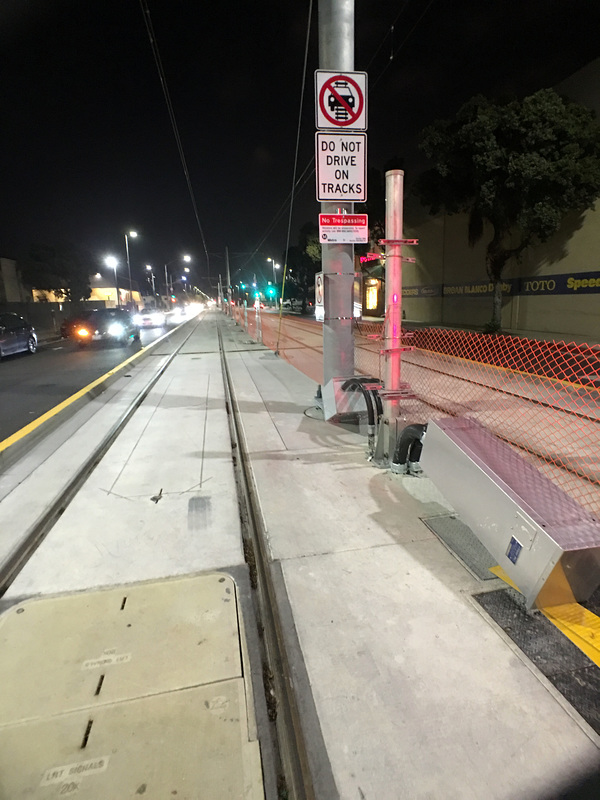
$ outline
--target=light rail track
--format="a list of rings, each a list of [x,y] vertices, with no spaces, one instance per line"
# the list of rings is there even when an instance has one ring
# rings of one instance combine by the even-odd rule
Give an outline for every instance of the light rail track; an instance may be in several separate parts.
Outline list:
[[[269,737],[274,754],[278,799],[314,800],[315,796],[293,683],[291,667],[286,653],[284,626],[278,614],[276,592],[270,571],[260,507],[249,464],[237,402],[231,378],[219,320],[217,324],[217,335],[237,492],[237,503],[240,517],[244,554],[248,567],[253,594],[254,619],[246,620],[246,624],[256,624],[257,628],[266,705],[271,730],[261,733]],[[0,556],[0,598],[4,595],[24,567],[46,538],[97,467],[194,333],[201,320],[194,323],[183,338],[152,373],[124,410],[71,475],[65,477],[65,482],[35,522],[24,533],[19,542],[8,555]]]
[[[20,543],[11,553],[4,557],[0,565],[0,598],[4,595],[16,577],[33,554],[38,548],[86,481],[141,405],[152,389],[168,368],[181,349],[192,335],[196,326],[194,326],[136,396],[114,425],[108,431],[101,441],[87,457],[81,466],[67,481],[58,495],[54,498],[34,525],[27,530]]]
[[[280,760],[279,797],[297,800],[315,800],[315,796],[293,683],[290,666],[287,656],[282,623],[277,610],[278,605],[269,565],[265,533],[241,425],[239,411],[230,375],[219,321],[218,335],[232,447],[232,456],[238,490],[238,500],[244,540],[244,554],[250,570],[251,586],[255,589],[256,611],[259,627],[262,634],[264,664],[263,675],[269,716],[275,727],[275,736]]]

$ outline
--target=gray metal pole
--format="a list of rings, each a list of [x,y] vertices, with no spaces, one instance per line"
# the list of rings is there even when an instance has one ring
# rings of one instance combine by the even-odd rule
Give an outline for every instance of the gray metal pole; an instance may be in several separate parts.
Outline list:
[[[128,237],[125,233],[126,254],[128,271],[129,287],[129,304],[132,305],[132,286],[131,273],[129,252],[128,241]]]
[[[227,314],[232,315],[231,305],[232,299],[232,292],[230,270],[229,255],[228,251],[228,247],[226,245],[225,252],[226,256],[227,286],[227,293],[228,305]]]
[[[353,305],[354,245],[338,245],[322,245],[322,269],[324,276],[323,369],[323,380],[325,385],[334,377],[350,377],[354,375],[354,346],[352,329]],[[322,70],[354,71],[354,0],[319,0],[319,65]],[[329,202],[321,204],[322,213],[353,213],[354,203],[341,204]]]
[[[385,305],[386,310],[384,338],[385,361],[383,378],[386,391],[398,391],[400,387],[401,375],[402,274],[402,244],[386,244],[386,256]],[[385,173],[386,201],[385,236],[388,241],[397,242],[403,238],[403,192],[404,172],[400,170],[391,170]],[[384,401],[384,419],[389,421],[398,416],[399,398],[392,396]]]

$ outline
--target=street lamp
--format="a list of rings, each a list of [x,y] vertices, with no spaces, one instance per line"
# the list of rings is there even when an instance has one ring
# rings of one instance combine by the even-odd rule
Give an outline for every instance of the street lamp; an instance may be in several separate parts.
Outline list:
[[[136,231],[129,231],[129,234],[125,233],[126,257],[128,270],[129,284],[129,303],[132,304],[132,284],[130,263],[129,252],[129,247],[128,236],[132,238],[137,238],[138,235]]]
[[[166,263],[164,267],[165,271],[165,287],[166,291],[165,296],[167,298],[169,294],[169,284],[167,268],[169,265],[180,259],[174,259],[171,261]],[[182,260],[187,263],[191,262],[192,258],[191,256],[186,254],[182,256]],[[171,282],[171,292],[172,290],[172,280]]]
[[[119,292],[117,276],[117,272],[118,260],[113,256],[107,256],[105,259],[105,264],[109,267],[114,269],[115,285],[116,295],[116,299],[117,307],[120,308],[120,296]]]
[[[153,295],[155,298],[155,278],[152,267],[151,265],[146,265],[146,269],[150,271],[151,281],[152,285]]]
[[[276,259],[268,258],[267,259],[268,262],[272,262],[273,274],[273,280],[276,287],[277,283],[276,271],[278,268],[279,270],[281,265],[276,263],[275,260]]]

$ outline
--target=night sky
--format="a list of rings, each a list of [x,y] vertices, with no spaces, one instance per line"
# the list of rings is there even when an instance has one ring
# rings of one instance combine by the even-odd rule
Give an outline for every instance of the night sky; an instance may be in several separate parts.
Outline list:
[[[147,0],[188,167],[210,261],[209,266],[186,183],[139,0],[2,0],[0,7],[0,256],[19,259],[33,243],[69,240],[85,246],[100,263],[109,252],[124,261],[123,233],[133,227],[140,235],[130,248],[134,275],[146,262],[159,267],[186,252],[193,254],[197,280],[223,272],[225,245],[232,254],[232,270],[260,270],[268,255],[279,259],[285,247],[288,216],[285,204],[291,188],[309,4],[307,0],[208,3],[197,0]],[[436,118],[449,116],[474,93],[523,95],[556,83],[599,56],[600,2],[587,0],[356,0],[356,69],[369,71],[369,166],[381,169],[393,158],[404,158],[408,184],[422,165],[416,146],[419,130]],[[314,2],[297,174],[309,164],[314,152],[314,70],[318,68],[318,2]],[[303,186],[295,200],[291,245],[303,223],[318,220],[313,176]]]

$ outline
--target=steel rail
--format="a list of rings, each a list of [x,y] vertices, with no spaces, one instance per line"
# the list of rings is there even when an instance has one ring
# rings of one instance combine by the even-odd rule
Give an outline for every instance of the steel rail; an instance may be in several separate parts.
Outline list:
[[[140,391],[120,417],[86,459],[78,470],[66,483],[60,492],[31,527],[27,531],[19,545],[12,551],[0,566],[0,598],[4,595],[21,570],[46,537],[73,499],[141,405],[152,389],[168,368],[181,349],[192,335],[200,321],[198,321],[187,336],[178,345]]]
[[[309,760],[293,684],[292,672],[287,652],[282,622],[279,615],[275,588],[270,569],[265,531],[245,440],[241,424],[241,417],[230,374],[219,321],[217,328],[226,403],[232,446],[232,459],[238,487],[238,500],[244,540],[244,554],[249,567],[251,584],[255,592],[258,621],[262,629],[265,661],[263,668],[266,700],[270,718],[274,722],[280,762],[279,796],[299,800],[316,800]]]

